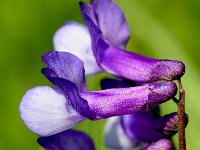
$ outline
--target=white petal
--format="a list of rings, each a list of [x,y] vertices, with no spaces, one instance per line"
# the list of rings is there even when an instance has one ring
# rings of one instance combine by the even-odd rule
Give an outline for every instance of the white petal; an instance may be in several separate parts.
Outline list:
[[[55,89],[52,88],[47,86],[38,86],[27,91],[25,95],[24,95],[20,104],[20,111],[21,117],[24,122],[28,128],[32,130],[34,132],[42,136],[47,136],[55,134],[70,128],[74,126],[84,120],[85,118],[77,113],[68,103],[64,95],[63,95]]]
[[[133,148],[135,145],[134,141],[131,140],[124,132],[122,127],[120,123],[120,117],[118,116],[116,117],[114,117],[108,118],[105,126],[105,130],[104,132],[105,136],[104,137],[105,145],[114,149],[122,149],[127,150]]]
[[[62,51],[69,52],[75,55],[81,59],[84,62],[85,74],[88,75],[99,73],[101,70],[96,62],[95,58],[93,54],[92,47],[91,38],[88,30],[86,26],[82,25],[81,23],[75,22],[68,22],[58,30],[57,31],[54,36],[53,43],[54,41],[54,47],[56,51]]]

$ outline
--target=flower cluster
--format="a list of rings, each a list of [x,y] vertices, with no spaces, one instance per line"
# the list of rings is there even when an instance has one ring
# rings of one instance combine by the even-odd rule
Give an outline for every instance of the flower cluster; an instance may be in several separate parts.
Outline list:
[[[20,104],[20,115],[26,126],[35,133],[41,136],[38,140],[38,143],[48,150],[94,150],[95,148],[92,139],[86,134],[80,131],[70,129],[86,119],[96,120],[108,118],[105,127],[105,144],[109,147],[115,149],[125,149],[139,147],[143,150],[154,150],[158,149],[169,150],[173,149],[173,144],[170,138],[178,131],[178,116],[176,112],[171,113],[164,116],[160,116],[159,105],[175,97],[177,91],[177,87],[173,80],[179,79],[184,75],[185,67],[182,62],[176,60],[158,59],[150,58],[131,52],[125,50],[130,34],[128,26],[124,15],[120,8],[111,0],[91,0],[91,4],[80,3],[80,7],[82,15],[87,27],[78,22],[67,22],[55,33],[54,40],[55,51],[49,52],[42,56],[42,60],[46,67],[41,70],[42,74],[56,87],[40,86],[27,90]],[[101,83],[102,90],[98,91],[88,91],[86,85],[85,76],[99,73],[103,71],[109,73],[117,77],[119,79],[103,79]],[[187,123],[187,116],[185,115],[186,120],[185,127]]]

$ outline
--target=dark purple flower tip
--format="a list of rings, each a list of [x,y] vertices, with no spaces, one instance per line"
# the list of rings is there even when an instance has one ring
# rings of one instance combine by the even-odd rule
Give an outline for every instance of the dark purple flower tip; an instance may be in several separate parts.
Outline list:
[[[166,138],[167,136],[167,138],[171,137],[178,132],[178,117],[177,113],[173,113],[168,115],[167,115],[159,119],[161,120],[158,121],[162,122],[164,127],[163,132]],[[187,126],[188,122],[188,116],[185,112],[185,127]]]
[[[171,138],[176,132],[177,134],[177,123],[178,123],[174,118],[178,117],[177,116],[177,113],[172,113],[161,117],[156,114],[153,109],[148,109],[150,110],[134,112],[133,114],[123,116],[121,119],[121,124],[124,130],[124,131],[127,135],[127,136],[133,140],[135,140],[143,142],[153,142],[163,138]],[[173,121],[173,125],[172,123]]]
[[[177,91],[177,87],[175,83],[170,81],[165,81],[167,82],[158,82],[150,84],[149,85],[149,90],[151,91],[148,97],[150,99],[148,100],[156,101],[170,99],[176,95]]]
[[[125,133],[130,139],[143,142],[152,142],[156,141],[160,139],[166,138],[170,139],[172,136],[178,132],[178,117],[176,112],[172,113],[166,115],[161,117],[157,115],[156,114],[152,109],[148,109],[150,110],[134,112],[133,114],[123,116],[122,118],[121,116],[121,124]],[[186,122],[185,126],[186,126],[188,121],[186,118]]]
[[[150,109],[148,110],[144,110],[135,112],[129,115],[125,115],[121,117],[121,124],[123,128],[124,131],[128,137],[134,141],[147,142],[151,142],[156,141],[164,137],[162,133],[163,128],[161,127],[159,121],[157,125],[156,126],[157,121],[160,117],[155,115],[154,112]]]
[[[51,136],[43,137],[38,138],[38,143],[47,150],[95,150],[95,147],[93,141],[90,136],[85,133],[80,131],[71,130],[67,130],[65,131]]]
[[[144,148],[139,149],[141,150],[173,150],[174,146],[172,142],[170,140],[166,139],[162,139],[160,140],[159,140],[155,142],[151,143],[151,144]]]
[[[172,80],[179,79],[184,75],[185,71],[185,67],[184,63],[179,61],[173,60],[162,60],[158,62],[155,67],[152,71],[152,76],[153,76],[158,79],[159,77],[159,79]]]

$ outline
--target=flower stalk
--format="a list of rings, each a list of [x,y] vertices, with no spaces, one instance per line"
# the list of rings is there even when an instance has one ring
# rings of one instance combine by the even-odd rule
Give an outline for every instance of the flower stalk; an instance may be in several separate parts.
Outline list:
[[[185,123],[186,125],[185,121],[186,123],[185,119],[186,121],[185,116],[185,91],[183,87],[180,79],[178,80],[179,92],[179,101],[177,105],[178,107],[178,136],[179,150],[186,150],[186,146],[185,133]]]

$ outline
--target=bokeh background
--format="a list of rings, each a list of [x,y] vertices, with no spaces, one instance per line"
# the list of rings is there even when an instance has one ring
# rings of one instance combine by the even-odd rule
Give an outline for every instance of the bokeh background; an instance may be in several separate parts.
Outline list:
[[[34,0],[30,1],[24,0],[0,0],[0,116],[0,150],[37,150],[41,149],[36,141],[37,135],[28,130],[20,119],[18,107],[21,99],[27,89],[39,85],[51,85],[39,71],[44,66],[40,59],[42,54],[48,51],[53,50],[52,39],[54,33],[65,21],[74,20],[82,22],[78,4],[78,0]],[[200,135],[200,104],[199,100],[200,72],[200,36],[200,0],[177,1],[171,0],[128,0],[124,1],[120,0],[115,0],[123,10],[125,14],[131,30],[131,38],[128,44],[128,49],[150,57],[176,59],[183,61],[186,65],[186,73],[183,78],[183,83],[186,90],[186,110],[189,116],[189,124],[186,130],[187,142],[187,146],[189,150],[194,150],[199,149],[200,145],[199,139]],[[77,126],[76,128],[87,132],[93,137],[97,150],[104,150],[103,141],[103,130],[105,120],[95,122],[86,121]],[[100,79],[104,78],[107,74],[100,74],[100,75],[88,77],[87,82],[90,90],[96,90],[100,89],[99,84]],[[177,110],[173,102],[169,102],[161,106],[163,114]],[[173,140],[177,141],[176,136]]]

